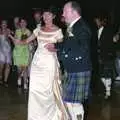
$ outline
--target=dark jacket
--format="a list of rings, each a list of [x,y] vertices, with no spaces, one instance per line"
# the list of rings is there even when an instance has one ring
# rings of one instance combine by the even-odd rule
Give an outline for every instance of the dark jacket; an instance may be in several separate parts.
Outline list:
[[[64,38],[64,41],[61,46],[59,50],[58,56],[64,67],[64,69],[66,69],[68,73],[73,72],[71,73],[76,72],[82,72],[86,71],[91,70],[91,66],[90,51],[90,44],[91,36],[91,32],[89,28],[83,20],[82,18],[76,22],[73,26],[72,28],[72,32],[73,36],[68,36],[67,34]]]
[[[98,52],[99,58],[100,59],[104,62],[111,60],[113,60],[115,55],[115,51],[114,47],[113,38],[114,32],[112,28],[110,27],[112,26],[105,26],[102,32],[99,40],[98,41],[98,49],[100,50],[97,50],[101,52]]]

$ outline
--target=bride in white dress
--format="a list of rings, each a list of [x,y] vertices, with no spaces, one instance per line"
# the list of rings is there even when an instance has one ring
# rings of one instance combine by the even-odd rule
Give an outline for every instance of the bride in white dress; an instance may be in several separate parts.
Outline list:
[[[43,19],[45,24],[41,29],[37,28],[33,31],[33,33],[28,39],[21,42],[19,41],[18,43],[18,41],[14,44],[26,44],[37,38],[38,43],[38,47],[33,58],[32,65],[31,63],[30,82],[29,94],[28,107],[28,120],[68,120],[68,115],[65,108],[64,104],[61,97],[60,87],[59,72],[59,64],[57,59],[56,52],[49,52],[45,47],[48,43],[52,43],[61,42],[63,37],[62,30],[53,24],[54,15],[51,11],[47,10],[48,11],[44,11],[43,15]],[[13,41],[15,41],[14,38],[10,35],[9,35]]]

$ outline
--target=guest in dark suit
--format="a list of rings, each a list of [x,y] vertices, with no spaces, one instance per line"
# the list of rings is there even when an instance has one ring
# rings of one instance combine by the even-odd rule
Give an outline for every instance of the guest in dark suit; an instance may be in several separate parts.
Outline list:
[[[41,12],[38,8],[38,10],[36,9],[33,14],[34,21],[33,22],[32,27],[31,25],[33,31],[35,28],[39,28],[40,30],[41,26],[42,22],[41,24],[42,19],[41,21],[42,16]],[[36,40],[32,42],[31,41],[32,49],[32,56],[33,56],[36,50],[38,45],[37,40]]]
[[[41,27],[41,15],[42,17],[41,12],[39,9],[39,11],[35,11],[33,16],[35,21],[35,28],[38,27],[38,28]]]
[[[107,19],[103,16],[98,16],[95,18],[95,22],[96,24],[98,29],[97,32],[97,46],[98,62],[98,67],[100,80],[102,81],[105,87],[105,98],[107,98],[111,95],[110,90],[111,92],[111,87],[112,79],[113,79],[115,74],[114,61],[115,54],[114,47],[113,38],[114,32],[113,28],[109,25],[107,23]]]
[[[91,32],[89,28],[85,22],[84,21],[81,15],[81,9],[78,3],[74,1],[70,1],[65,4],[63,10],[63,16],[65,19],[65,21],[68,26],[67,33],[65,37],[64,41],[60,50],[59,55],[60,60],[61,60],[65,70],[67,73],[66,80],[64,80],[63,87],[63,99],[67,106],[72,119],[73,120],[78,120],[78,118],[82,117],[81,120],[83,120],[84,109],[83,108],[83,104],[87,99],[88,101],[89,86],[91,75],[91,67],[90,52],[90,48]]]

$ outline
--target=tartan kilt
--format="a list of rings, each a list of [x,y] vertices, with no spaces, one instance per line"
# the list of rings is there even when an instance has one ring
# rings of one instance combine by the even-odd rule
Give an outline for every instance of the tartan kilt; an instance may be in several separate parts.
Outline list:
[[[86,100],[88,99],[89,88],[90,86],[91,72],[89,71],[84,71],[86,72],[72,73],[67,73],[67,74],[64,80],[63,81],[62,86],[63,84],[62,89],[63,87],[63,93],[62,98],[63,96],[63,101],[67,102],[78,103],[82,103]]]
[[[99,64],[99,71],[100,77],[109,78],[115,78],[116,74],[114,61],[112,60],[108,60],[110,61],[104,61],[104,62]]]

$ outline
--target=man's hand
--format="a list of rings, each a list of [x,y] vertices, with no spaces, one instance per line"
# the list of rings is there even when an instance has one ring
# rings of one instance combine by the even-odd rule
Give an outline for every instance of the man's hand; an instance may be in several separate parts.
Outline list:
[[[55,47],[55,45],[51,43],[49,43],[44,46],[49,52],[56,52],[57,50]]]

